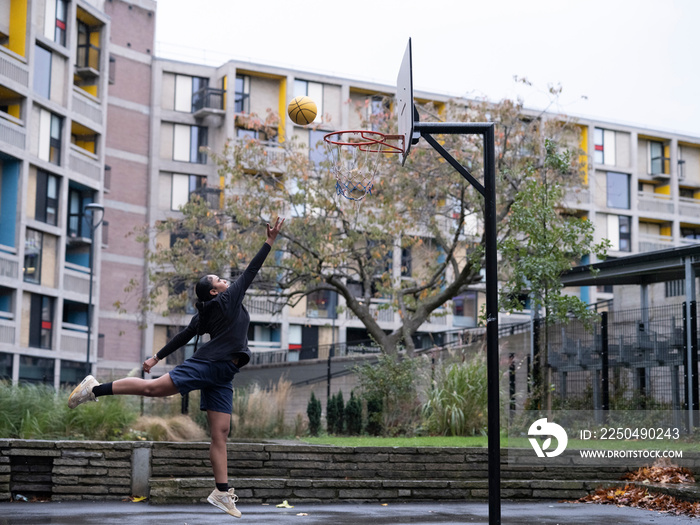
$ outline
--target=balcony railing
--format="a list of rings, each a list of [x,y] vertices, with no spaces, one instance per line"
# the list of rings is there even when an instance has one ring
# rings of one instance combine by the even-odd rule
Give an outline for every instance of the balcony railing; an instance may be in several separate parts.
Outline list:
[[[674,204],[668,195],[657,194],[648,192],[638,192],[638,207],[639,211],[643,211],[655,213],[663,213],[672,214],[674,211]]]
[[[26,138],[26,130],[20,125],[14,123],[8,119],[0,118],[0,141],[23,150],[25,148]]]
[[[79,294],[87,297],[89,293],[89,274],[79,271],[70,269],[66,267],[64,271],[64,289],[74,294]]]
[[[62,328],[60,331],[60,339],[61,337],[60,347],[62,352],[74,353],[85,357],[87,346],[87,333],[80,331]]]
[[[697,219],[700,215],[700,200],[691,198],[683,197],[679,197],[679,214],[682,216],[688,216]]]
[[[644,234],[640,234],[639,239],[638,248],[639,252],[647,252],[667,249],[673,247],[673,241],[672,236]]]
[[[203,112],[208,113],[212,112],[217,113],[223,112],[224,108],[224,89],[205,87],[192,94],[192,112],[196,114]]]
[[[74,171],[91,179],[99,182],[101,179],[102,168],[98,161],[91,158],[84,154],[82,149],[72,145],[69,154],[69,168]]]
[[[88,43],[89,44],[81,44],[77,45],[76,67],[77,72],[82,76],[89,75],[98,75],[100,70],[100,48]]]
[[[250,145],[243,154],[243,164],[246,169],[254,169],[260,167],[265,167],[266,169],[280,172],[284,170],[284,160],[285,150],[279,143],[271,141],[261,141],[257,143],[249,138],[238,138],[236,141],[237,145]]]
[[[15,332],[16,324],[14,320],[0,318],[0,343],[9,344],[15,344]]]
[[[18,278],[19,261],[18,256],[7,253],[0,251],[0,277],[6,277],[15,280],[19,279]]]
[[[79,114],[87,118],[93,122],[101,124],[103,120],[103,115],[101,106],[83,95],[84,91],[81,89],[76,89],[73,94],[73,109]]]

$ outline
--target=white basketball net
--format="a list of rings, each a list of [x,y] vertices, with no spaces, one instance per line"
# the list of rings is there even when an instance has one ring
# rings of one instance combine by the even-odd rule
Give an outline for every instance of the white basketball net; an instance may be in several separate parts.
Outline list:
[[[336,191],[338,195],[352,201],[359,205],[364,198],[373,191],[375,177],[378,172],[380,164],[380,157],[387,153],[396,153],[398,148],[382,141],[388,138],[397,138],[393,136],[384,136],[379,133],[367,131],[349,131],[336,134],[337,142],[350,144],[339,144],[326,141],[326,145],[331,163],[331,170],[336,179]]]

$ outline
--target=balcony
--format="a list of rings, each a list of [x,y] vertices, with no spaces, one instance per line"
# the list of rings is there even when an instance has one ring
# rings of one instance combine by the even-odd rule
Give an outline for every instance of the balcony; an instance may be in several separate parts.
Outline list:
[[[84,90],[80,89],[75,89],[73,95],[72,106],[76,113],[86,118],[95,123],[101,125],[103,121],[103,114],[102,107],[98,104],[84,95]]]
[[[19,260],[17,256],[12,254],[7,253],[0,250],[0,277],[6,277],[11,280],[15,280],[19,279],[18,275],[19,264]]]
[[[672,236],[661,235],[639,234],[638,251],[643,253],[660,250],[671,248],[674,246]]]
[[[89,274],[84,271],[72,269],[68,267],[70,263],[66,263],[66,267],[64,271],[64,289],[70,292],[71,295],[76,294],[83,300],[89,295]]]
[[[26,141],[26,131],[19,120],[5,114],[0,120],[0,141],[20,149],[24,149]]]
[[[60,348],[62,353],[70,353],[85,359],[87,348],[87,331],[86,327],[76,325],[72,325],[64,322],[60,332]]]
[[[15,342],[15,333],[16,323],[13,319],[5,318],[3,314],[7,314],[4,312],[0,312],[0,344],[6,344],[13,345]]]
[[[69,168],[73,171],[82,175],[94,181],[101,182],[102,168],[96,157],[92,158],[86,154],[85,154],[83,149],[71,144],[69,155]]]
[[[223,104],[224,96],[224,90],[210,87],[205,87],[192,94],[192,112],[195,118],[204,118],[213,115],[224,115],[224,110]]]
[[[643,212],[658,213],[673,214],[674,210],[674,204],[669,195],[658,194],[649,192],[638,192],[638,210]]]
[[[75,68],[75,75],[84,80],[94,79],[100,75],[100,48],[88,43],[89,44],[79,44],[77,47],[77,52]]]
[[[679,214],[682,216],[687,216],[696,219],[700,216],[700,200],[692,198],[684,197],[679,197]]]
[[[277,173],[283,173],[285,169],[285,150],[279,143],[271,141],[258,141],[247,138],[236,138],[236,145],[242,145],[245,149],[242,156],[243,160],[243,165],[245,169],[256,171],[263,168],[269,171]]]

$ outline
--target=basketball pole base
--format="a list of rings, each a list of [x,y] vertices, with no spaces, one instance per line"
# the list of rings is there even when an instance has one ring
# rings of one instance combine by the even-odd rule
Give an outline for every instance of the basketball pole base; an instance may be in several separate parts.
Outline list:
[[[417,121],[413,123],[413,131],[418,133],[485,198],[484,235],[486,276],[486,299],[487,381],[487,406],[489,521],[489,525],[501,525],[501,500],[500,491],[501,485],[500,450],[499,363],[498,319],[497,234],[495,151],[495,123],[422,123]],[[472,176],[468,169],[463,166],[433,138],[431,134],[446,134],[481,135],[484,141],[484,181],[483,185]]]

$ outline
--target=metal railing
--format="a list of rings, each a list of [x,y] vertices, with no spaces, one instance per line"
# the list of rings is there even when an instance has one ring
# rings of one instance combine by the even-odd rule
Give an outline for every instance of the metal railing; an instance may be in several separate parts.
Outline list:
[[[192,94],[192,113],[205,109],[224,110],[224,90],[222,89],[209,87],[205,87]]]

